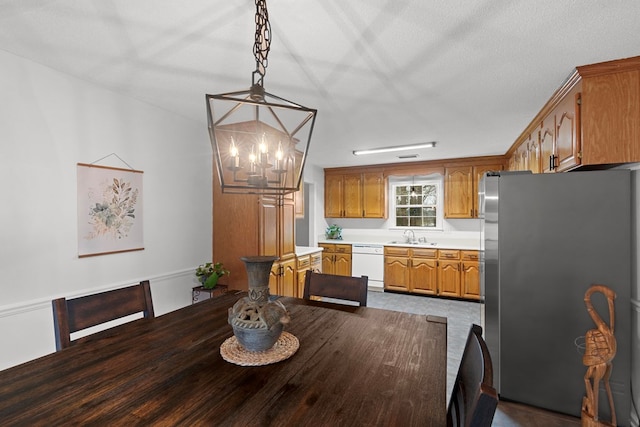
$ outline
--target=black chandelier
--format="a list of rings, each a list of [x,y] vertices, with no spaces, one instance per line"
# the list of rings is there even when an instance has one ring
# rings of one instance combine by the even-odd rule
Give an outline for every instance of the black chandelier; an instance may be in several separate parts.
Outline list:
[[[252,84],[249,90],[206,96],[209,132],[219,179],[223,192],[246,194],[282,195],[298,191],[309,147],[317,110],[311,109],[266,92],[264,88],[264,80],[271,40],[271,31],[266,4],[266,0],[256,0],[256,31],[253,51],[256,61],[256,69],[252,74]]]

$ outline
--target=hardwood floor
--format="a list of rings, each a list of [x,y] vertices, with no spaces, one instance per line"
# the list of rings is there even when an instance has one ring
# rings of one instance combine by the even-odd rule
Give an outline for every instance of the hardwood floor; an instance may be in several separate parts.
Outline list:
[[[481,307],[479,303],[409,295],[397,293],[383,292],[368,292],[367,306],[419,314],[429,314],[447,317],[448,321],[448,331],[447,392],[449,396],[458,369],[467,334],[472,323],[481,324],[480,315]],[[494,419],[492,427],[568,427],[581,425],[580,418],[565,415],[513,402],[500,401]]]

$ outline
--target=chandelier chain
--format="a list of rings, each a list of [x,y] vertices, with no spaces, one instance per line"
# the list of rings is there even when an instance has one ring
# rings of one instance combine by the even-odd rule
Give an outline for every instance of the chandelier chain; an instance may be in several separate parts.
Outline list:
[[[271,31],[266,3],[266,0],[255,0],[256,10],[255,21],[256,25],[255,42],[253,50],[254,56],[256,60],[256,69],[253,74],[254,83],[263,86],[263,80],[266,73],[266,69],[268,65],[268,54],[270,50],[271,38]],[[256,75],[259,76],[258,81],[256,81]]]

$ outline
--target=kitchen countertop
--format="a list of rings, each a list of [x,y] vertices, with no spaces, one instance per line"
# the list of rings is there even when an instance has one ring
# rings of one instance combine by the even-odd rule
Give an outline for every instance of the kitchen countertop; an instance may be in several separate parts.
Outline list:
[[[300,246],[296,246],[295,249],[295,253],[298,257],[307,255],[309,254],[323,251],[323,247],[314,247]]]
[[[480,239],[438,236],[431,238],[427,238],[427,243],[420,243],[414,244],[404,243],[402,238],[392,239],[394,238],[374,240],[357,238],[344,238],[341,240],[327,239],[319,240],[319,243],[336,244],[379,244],[384,246],[407,247],[445,249],[472,250],[480,250]],[[399,242],[397,243],[390,243],[392,242]]]

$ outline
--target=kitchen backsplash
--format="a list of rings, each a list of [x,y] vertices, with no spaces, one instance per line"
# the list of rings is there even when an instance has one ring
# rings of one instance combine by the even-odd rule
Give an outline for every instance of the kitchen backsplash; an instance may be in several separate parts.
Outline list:
[[[396,240],[402,240],[405,229],[391,228],[382,227],[384,220],[356,219],[329,219],[328,224],[337,224],[343,228],[342,233],[343,240],[350,242],[354,241],[361,242],[381,243]],[[416,239],[423,237],[428,241],[438,241],[456,239],[480,241],[480,219],[461,219],[444,221],[445,225],[443,230],[433,231],[424,231],[417,228],[412,228],[415,234]],[[322,241],[326,239],[324,233],[318,236],[318,240]]]

